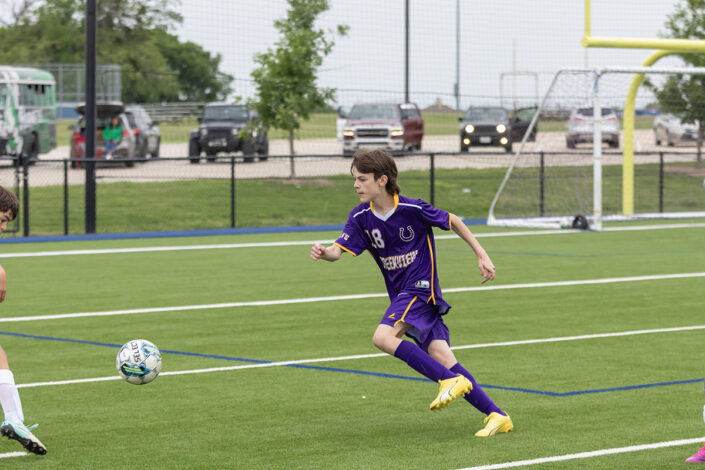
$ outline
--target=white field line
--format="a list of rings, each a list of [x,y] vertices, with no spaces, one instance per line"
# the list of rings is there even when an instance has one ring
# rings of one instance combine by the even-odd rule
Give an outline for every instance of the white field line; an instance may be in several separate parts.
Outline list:
[[[586,452],[550,457],[541,458],[487,465],[464,468],[460,470],[493,470],[555,462],[596,457],[623,453],[636,452],[654,449],[702,443],[705,437],[659,442],[655,443],[616,448],[612,448]]]
[[[212,304],[160,307],[90,312],[0,318],[0,323],[18,322],[106,316],[153,313],[159,312],[200,310],[226,308],[247,307],[281,305],[307,303],[387,297],[387,293],[370,293],[363,294],[317,297],[239,302],[231,302]],[[568,286],[647,281],[705,277],[705,272],[697,272],[695,273],[685,273],[639,276],[551,282],[469,287],[448,288],[443,290],[447,293],[502,290],[528,288],[561,287]]]
[[[653,329],[649,330],[637,330],[607,333],[523,340],[455,346],[451,348],[455,350],[510,346],[580,340],[627,336],[658,333],[664,333],[699,330],[705,329],[705,325]],[[384,357],[389,356],[385,353],[355,355],[271,362],[188,370],[161,372],[161,376],[196,374],[214,372],[232,371],[258,368],[277,367],[300,364],[311,364]],[[117,376],[34,383],[17,385],[18,388],[23,388],[107,381],[121,379]]]
[[[185,251],[194,250],[225,249],[247,248],[280,247],[311,245],[315,243],[329,243],[333,240],[311,240],[307,241],[260,242],[246,243],[217,244],[143,247],[135,248],[97,249],[29,252],[11,253],[0,253],[0,258],[18,258],[104,254],[117,254],[151,252]],[[474,234],[478,238],[505,237],[581,233],[581,230],[537,230],[535,231],[524,231],[489,233]],[[604,231],[623,231],[644,230],[705,227],[705,223],[684,224],[676,224],[606,228]],[[439,235],[434,238],[438,240],[458,238],[454,233],[447,235]]]
[[[5,458],[18,457],[30,455],[28,453],[19,451],[17,451],[15,452],[4,453],[0,454],[0,458]]]

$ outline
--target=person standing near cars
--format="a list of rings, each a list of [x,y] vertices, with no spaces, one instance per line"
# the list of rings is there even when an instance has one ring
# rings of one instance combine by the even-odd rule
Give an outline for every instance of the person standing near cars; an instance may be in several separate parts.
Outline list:
[[[121,139],[122,135],[122,127],[119,120],[118,116],[114,116],[111,120],[110,124],[106,126],[103,132],[103,138],[105,146],[106,155],[105,158],[109,160],[112,159],[112,153],[114,152],[117,145]]]

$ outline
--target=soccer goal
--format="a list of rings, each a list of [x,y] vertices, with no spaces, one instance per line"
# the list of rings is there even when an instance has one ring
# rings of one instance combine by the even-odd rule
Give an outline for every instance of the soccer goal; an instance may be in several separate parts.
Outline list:
[[[705,218],[705,171],[700,152],[705,121],[705,68],[658,68],[637,67],[584,70],[561,70],[555,74],[519,146],[491,205],[488,217],[488,225],[547,228],[589,228],[601,231],[603,221],[639,219]],[[634,203],[633,214],[623,210],[624,194],[630,194]],[[526,144],[535,128],[536,141]],[[633,133],[623,131],[623,122],[633,129]],[[634,136],[625,143],[624,135]]]

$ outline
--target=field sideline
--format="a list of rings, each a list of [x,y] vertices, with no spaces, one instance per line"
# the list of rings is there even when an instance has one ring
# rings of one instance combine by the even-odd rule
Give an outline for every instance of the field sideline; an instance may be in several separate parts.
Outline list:
[[[333,240],[334,232],[4,245],[0,260],[8,275],[8,298],[0,307],[0,343],[8,352],[28,421],[41,423],[36,433],[50,450],[46,457],[23,456],[15,442],[0,441],[0,455],[17,468],[126,468],[136,462],[154,468],[506,468],[531,465],[546,468],[687,468],[683,460],[702,444],[702,305],[705,226],[672,224],[656,228],[630,227],[598,233],[496,231],[486,227],[472,227],[498,267],[498,279],[482,288],[473,255],[457,237],[437,236],[438,267],[445,298],[455,307],[446,318],[457,357],[515,421],[516,432],[487,439],[473,438],[483,416],[462,400],[437,415],[427,409],[438,388],[400,362],[373,349],[370,336],[387,302],[380,276],[370,257],[315,264],[307,257],[311,240]],[[147,386],[130,386],[117,378],[113,358],[122,342],[141,336],[157,343],[165,357],[162,376]]]

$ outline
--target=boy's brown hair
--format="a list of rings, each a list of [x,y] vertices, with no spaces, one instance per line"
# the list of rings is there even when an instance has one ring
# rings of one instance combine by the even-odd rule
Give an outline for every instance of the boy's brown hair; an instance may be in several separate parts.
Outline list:
[[[11,216],[10,220],[14,220],[18,214],[19,208],[19,201],[14,193],[1,186],[0,187],[0,212],[11,211]]]
[[[360,150],[355,152],[351,166],[351,173],[354,166],[360,173],[373,173],[375,180],[379,179],[382,175],[386,175],[388,179],[385,189],[391,195],[400,194],[400,189],[397,181],[398,171],[395,162],[391,156],[385,151],[377,148],[373,150]]]

